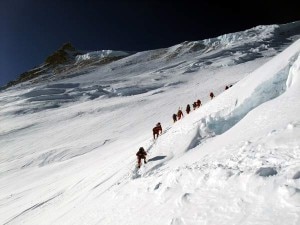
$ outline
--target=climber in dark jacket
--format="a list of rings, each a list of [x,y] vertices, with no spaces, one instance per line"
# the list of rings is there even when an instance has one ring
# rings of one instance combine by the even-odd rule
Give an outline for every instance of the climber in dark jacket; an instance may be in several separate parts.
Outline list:
[[[174,113],[172,117],[174,122],[174,124],[177,120],[177,115],[175,114]]]
[[[191,110],[189,103],[186,108],[187,115],[188,113],[189,115],[189,113]]]
[[[199,108],[202,104],[199,98],[197,101],[197,107]]]
[[[157,123],[155,127],[153,129],[153,137],[155,140],[155,137],[158,138],[159,134],[162,134],[162,128],[160,123],[161,122]]]
[[[213,92],[211,92],[210,95],[211,99],[213,99],[215,97]]]
[[[183,114],[181,109],[179,108],[178,112],[177,113],[177,118],[179,121],[182,117],[183,119]]]
[[[194,111],[197,107],[197,102],[194,102],[193,105],[193,106]]]
[[[140,147],[138,152],[136,154],[138,162],[138,168],[140,168],[141,164],[141,160],[144,159],[144,163],[146,164],[147,163],[146,158],[147,153],[146,152],[143,147]]]

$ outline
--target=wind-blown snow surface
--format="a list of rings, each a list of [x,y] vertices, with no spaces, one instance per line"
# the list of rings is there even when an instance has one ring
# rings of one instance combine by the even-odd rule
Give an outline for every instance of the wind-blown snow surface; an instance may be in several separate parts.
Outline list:
[[[300,39],[274,57],[274,49],[265,48],[263,56],[237,63],[235,54],[218,54],[214,52],[205,53],[197,59],[210,57],[211,64],[196,64],[200,70],[191,71],[196,59],[185,55],[167,63],[162,60],[147,63],[147,59],[151,58],[151,51],[137,54],[115,62],[91,73],[45,84],[18,86],[0,93],[0,224],[73,224],[126,224],[130,225],[137,224],[219,224],[300,224],[300,216]],[[172,113],[197,99],[202,99],[202,106],[174,124],[171,120]],[[148,151],[148,163],[137,171],[135,153],[141,145]],[[159,120],[162,124],[164,132],[154,143],[152,139],[151,129]],[[213,90],[217,97],[209,101],[208,94]],[[232,88],[224,91],[224,86],[234,84]]]

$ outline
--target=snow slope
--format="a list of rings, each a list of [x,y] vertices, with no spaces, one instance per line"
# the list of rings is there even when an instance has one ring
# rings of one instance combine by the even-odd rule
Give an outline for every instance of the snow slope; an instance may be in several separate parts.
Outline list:
[[[279,224],[300,224],[300,102],[300,41],[296,35],[291,39],[293,43],[283,51],[286,45],[281,43],[276,47],[258,45],[255,51],[248,47],[256,45],[262,38],[277,39],[271,34],[278,25],[257,27],[234,35],[229,39],[222,35],[222,45],[212,49],[186,54],[192,42],[165,49],[138,53],[84,74],[76,74],[60,79],[46,79],[32,84],[28,82],[0,92],[0,224],[129,224]],[[173,125],[171,116],[181,107],[198,99],[202,100],[203,105]],[[141,145],[148,151],[148,163],[137,171],[135,153]],[[159,120],[162,124],[164,133],[153,142],[151,129]],[[208,95],[212,90],[217,97],[210,101]],[[280,25],[280,29],[294,27],[290,25]],[[234,84],[230,89],[224,91],[224,86]],[[252,52],[258,53],[261,57],[253,57]],[[235,60],[242,57],[248,60]]]

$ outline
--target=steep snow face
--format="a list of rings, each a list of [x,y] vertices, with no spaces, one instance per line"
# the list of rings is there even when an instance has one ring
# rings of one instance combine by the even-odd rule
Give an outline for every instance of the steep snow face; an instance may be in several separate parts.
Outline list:
[[[77,71],[58,80],[45,73],[48,82],[27,83],[0,92],[0,223],[8,225],[19,224],[71,224],[152,224],[281,224],[300,224],[300,137],[299,68],[300,39],[272,58],[286,43],[276,50],[269,46],[264,49],[255,48],[260,57],[253,57],[248,45],[257,46],[258,41],[253,35],[254,41],[243,44],[229,41],[234,48],[224,47],[198,55],[194,52],[179,56],[179,45],[171,52],[171,48],[138,53],[107,65],[84,71]],[[137,169],[135,152],[142,146],[146,149],[148,163]],[[273,42],[271,34],[284,26],[254,27],[253,32],[259,30]],[[152,128],[158,122],[162,122],[163,134],[155,141],[152,137]],[[186,105],[192,103],[201,98],[202,106],[187,115],[184,110]],[[183,107],[184,118],[173,124],[172,114],[177,112],[178,107]],[[243,57],[251,60],[237,61],[237,49],[243,50]],[[209,94],[212,90],[217,96],[210,101]],[[226,92],[224,86],[233,84]]]
[[[222,35],[218,37],[210,39],[204,40],[205,45],[212,45],[210,46],[215,47],[218,45],[220,45],[224,47],[227,47],[231,45],[242,43],[252,42],[255,40],[267,40],[273,37],[276,30],[280,28],[280,26],[278,25],[272,25],[268,26],[259,26],[249,29],[245,31]]]
[[[195,51],[200,51],[206,53],[216,50],[223,50],[222,55],[227,53],[235,54],[243,56],[244,60],[248,60],[254,57],[260,57],[263,52],[271,48],[278,49],[278,43],[289,43],[299,38],[300,30],[300,22],[296,22],[288,24],[280,25],[259,26],[249,29],[245,31],[232,33],[223,35],[213,38],[211,38],[199,41],[187,42],[182,43],[169,48],[170,53],[175,52],[179,55],[186,54]],[[230,50],[229,52],[225,49]]]

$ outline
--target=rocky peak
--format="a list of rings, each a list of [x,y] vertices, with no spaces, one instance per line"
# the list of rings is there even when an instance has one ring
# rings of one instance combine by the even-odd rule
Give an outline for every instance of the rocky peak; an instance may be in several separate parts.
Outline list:
[[[66,63],[74,59],[77,55],[81,54],[80,52],[76,50],[74,46],[70,43],[67,43],[65,44],[51,55],[50,56],[46,58],[45,63],[53,66]]]

